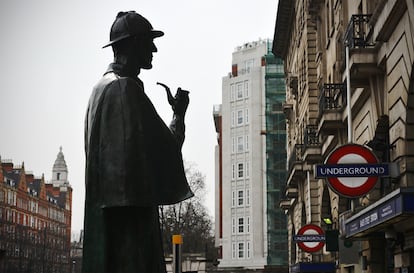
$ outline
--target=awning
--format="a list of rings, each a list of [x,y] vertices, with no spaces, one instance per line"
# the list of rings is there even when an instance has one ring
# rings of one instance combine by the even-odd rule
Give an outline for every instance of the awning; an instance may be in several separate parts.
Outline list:
[[[291,266],[291,272],[294,273],[301,273],[308,272],[306,273],[321,272],[328,272],[326,273],[335,272],[336,267],[334,263],[317,263],[319,262],[311,263],[305,263],[301,262]]]
[[[392,224],[406,220],[411,217],[414,217],[414,188],[399,188],[379,200],[351,217],[345,221],[345,230],[347,238],[359,238],[364,237],[373,232],[383,229]]]

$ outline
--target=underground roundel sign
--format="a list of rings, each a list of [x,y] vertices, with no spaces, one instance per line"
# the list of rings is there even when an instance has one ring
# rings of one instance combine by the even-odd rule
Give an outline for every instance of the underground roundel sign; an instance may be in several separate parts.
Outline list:
[[[350,198],[354,198],[362,196],[368,193],[375,185],[379,177],[388,175],[388,164],[379,164],[375,154],[368,148],[364,146],[356,144],[347,144],[337,148],[329,155],[325,161],[325,164],[316,166],[316,178],[325,178],[330,188],[339,194]]]
[[[298,233],[295,235],[293,239],[303,251],[310,252],[314,252],[318,251],[322,249],[325,243],[325,236],[324,232],[321,227],[312,224],[308,224],[299,229]]]

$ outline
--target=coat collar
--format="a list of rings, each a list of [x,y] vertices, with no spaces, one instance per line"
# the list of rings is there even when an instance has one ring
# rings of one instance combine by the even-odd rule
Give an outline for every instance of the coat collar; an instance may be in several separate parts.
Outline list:
[[[107,71],[103,74],[114,73],[122,77],[129,77],[136,80],[140,81],[137,76],[138,76],[139,72],[138,70],[138,74],[136,71],[132,72],[131,72],[125,64],[113,63],[111,63],[108,67]]]

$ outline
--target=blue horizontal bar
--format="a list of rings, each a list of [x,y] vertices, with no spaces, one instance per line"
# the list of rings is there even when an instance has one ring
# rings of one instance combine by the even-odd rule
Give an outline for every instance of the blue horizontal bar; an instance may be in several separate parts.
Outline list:
[[[325,165],[316,165],[315,172],[315,178],[338,177],[378,177],[389,176],[389,164],[327,164]]]

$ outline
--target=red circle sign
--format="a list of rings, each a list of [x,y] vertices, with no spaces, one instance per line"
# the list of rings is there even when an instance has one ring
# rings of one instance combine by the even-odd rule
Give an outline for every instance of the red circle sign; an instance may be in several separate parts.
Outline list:
[[[325,164],[333,165],[338,164],[377,164],[378,161],[374,153],[366,147],[358,144],[347,144],[334,150],[328,157],[325,162]],[[328,184],[333,190],[339,194],[352,198],[358,197],[366,194],[374,187],[378,179],[378,176],[370,176],[368,177],[327,177]]]
[[[321,250],[325,244],[323,241],[312,241],[310,242],[304,241],[302,242],[298,242],[298,246],[303,250],[307,252],[315,252]],[[309,224],[304,226],[298,231],[298,235],[302,236],[303,235],[311,236],[312,235],[324,235],[324,232],[321,227],[317,226],[313,224]]]

